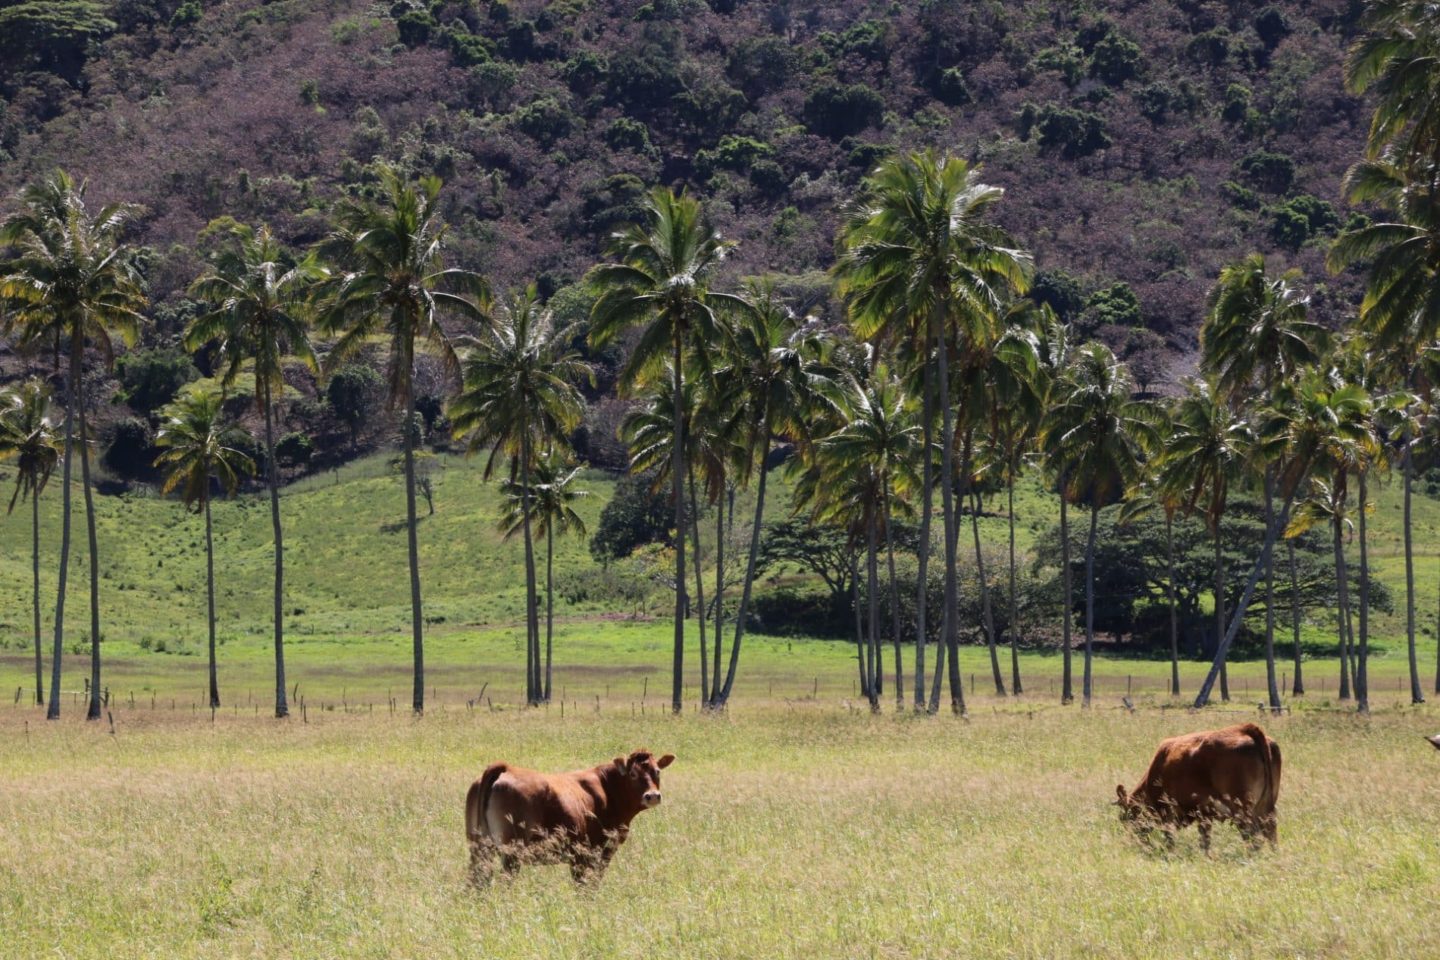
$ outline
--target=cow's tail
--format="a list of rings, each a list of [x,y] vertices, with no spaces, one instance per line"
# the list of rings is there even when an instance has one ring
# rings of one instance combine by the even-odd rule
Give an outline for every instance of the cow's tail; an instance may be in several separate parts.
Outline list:
[[[489,837],[485,814],[490,797],[491,790],[496,780],[508,769],[506,764],[498,763],[487,768],[479,779],[473,783],[467,794],[465,819],[467,839],[473,844],[479,844]]]
[[[1252,724],[1245,724],[1245,731],[1253,740],[1260,754],[1264,776],[1264,783],[1261,795],[1257,800],[1256,809],[1268,814],[1273,812],[1278,796],[1281,760],[1278,744],[1271,740],[1259,726]]]

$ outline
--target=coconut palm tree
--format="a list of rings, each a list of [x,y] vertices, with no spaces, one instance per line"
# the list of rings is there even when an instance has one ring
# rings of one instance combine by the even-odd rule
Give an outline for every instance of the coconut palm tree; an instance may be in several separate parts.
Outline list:
[[[1436,168],[1440,161],[1440,81],[1433,66],[1440,57],[1440,14],[1429,0],[1370,0],[1360,21],[1361,36],[1350,49],[1345,71],[1346,84],[1353,93],[1371,95],[1376,106],[1368,136],[1367,153],[1373,159],[1388,151],[1401,158],[1407,166]]]
[[[1064,493],[1068,486],[1066,457],[1046,457],[1045,439],[1046,417],[1043,413],[1035,438],[1039,453],[1048,475],[1047,482],[1052,483],[1059,499],[1059,519],[1061,547],[1061,573],[1063,588],[1062,617],[1062,705],[1073,703],[1072,637],[1073,591],[1073,574],[1070,558],[1070,542],[1067,498]],[[1069,376],[1075,352],[1072,343],[1070,328],[1057,317],[1049,306],[1041,304],[1032,308],[1038,313],[1035,326],[1037,333],[1037,391],[1044,399],[1044,410],[1048,411],[1057,406],[1070,388]]]
[[[155,464],[167,471],[161,492],[168,494],[178,490],[184,506],[203,515],[205,522],[209,698],[212,709],[220,706],[216,652],[216,625],[213,526],[211,514],[211,486],[216,481],[227,495],[234,493],[242,475],[253,471],[254,465],[250,458],[225,442],[236,431],[223,415],[224,395],[215,389],[187,393],[162,411],[163,421],[156,435],[156,446],[162,450]]]
[[[525,523],[524,511],[528,508],[533,533],[546,539],[545,583],[546,614],[543,683],[539,698],[545,702],[551,701],[553,665],[553,561],[555,533],[586,535],[584,520],[574,509],[575,503],[590,494],[573,483],[580,472],[579,466],[566,469],[559,453],[553,450],[537,459],[531,471],[531,486],[528,491],[521,488],[518,481],[506,481],[502,487],[505,499],[500,526],[507,540],[524,531]]]
[[[832,339],[813,318],[795,313],[784,301],[772,283],[752,283],[745,292],[749,308],[738,314],[722,355],[716,379],[730,387],[716,392],[717,402],[729,412],[729,425],[720,429],[736,441],[734,479],[739,486],[755,482],[756,501],[747,560],[729,658],[723,683],[720,674],[722,640],[717,619],[712,706],[722,709],[728,701],[735,681],[758,561],[764,514],[769,455],[776,438],[784,436],[805,447],[816,439],[810,422],[833,411],[830,398],[836,392],[835,373],[826,360]]]
[[[6,512],[12,514],[17,501],[28,498],[31,505],[32,537],[32,605],[36,678],[35,701],[37,706],[44,705],[40,599],[39,524],[38,500],[60,459],[62,443],[49,416],[51,394],[48,385],[36,378],[0,393],[0,460],[14,458],[17,467],[16,486]]]
[[[686,363],[692,360],[701,371],[710,369],[710,352],[727,337],[727,315],[743,313],[747,306],[744,298],[711,289],[716,274],[731,246],[710,225],[696,199],[659,187],[647,198],[645,222],[629,226],[612,235],[608,249],[609,261],[593,268],[587,279],[600,294],[592,309],[590,339],[598,347],[611,342],[634,325],[643,329],[620,376],[625,389],[632,390],[668,373],[673,397],[683,398]],[[676,535],[676,597],[672,675],[672,709],[678,713],[683,707],[685,537],[684,456],[684,409],[674,405],[671,479]]]
[[[1236,409],[1247,406],[1253,396],[1269,397],[1279,384],[1318,362],[1327,340],[1326,330],[1308,319],[1308,299],[1299,289],[1300,274],[1295,269],[1276,276],[1268,272],[1263,255],[1253,254],[1224,268],[1210,295],[1209,310],[1201,331],[1202,367],[1216,376],[1216,391]],[[1265,574],[1267,688],[1272,712],[1280,709],[1274,650],[1274,594],[1272,561]],[[1278,465],[1264,461],[1258,465],[1263,479],[1266,526],[1274,522],[1274,476]],[[1264,446],[1253,448],[1258,455]]]
[[[0,306],[6,332],[12,333],[22,347],[45,347],[68,357],[64,454],[62,484],[62,532],[50,698],[46,718],[58,719],[71,522],[71,470],[77,415],[82,479],[89,544],[91,671],[87,719],[98,720],[101,715],[101,638],[98,549],[89,463],[89,442],[84,357],[87,347],[97,350],[107,369],[113,360],[114,336],[131,345],[138,336],[145,296],[123,234],[138,211],[132,204],[108,204],[92,214],[85,201],[86,183],[77,183],[62,170],[22,190],[17,197],[20,209],[0,224],[0,248],[11,247],[15,254],[0,274]]]
[[[435,355],[448,378],[459,377],[460,366],[453,342],[440,322],[446,315],[465,320],[483,320],[489,296],[488,284],[477,272],[444,266],[448,232],[440,211],[441,180],[430,175],[410,184],[393,168],[381,168],[377,202],[345,201],[334,211],[335,229],[319,246],[319,254],[334,268],[322,284],[317,323],[326,334],[339,335],[326,362],[335,370],[374,338],[384,339],[389,349],[386,366],[389,406],[402,411],[413,660],[412,708],[417,715],[424,710],[423,623],[418,545],[414,448],[416,443],[414,380],[417,354],[427,349]]]
[[[1256,444],[1250,423],[1225,401],[1214,383],[1192,382],[1186,395],[1177,403],[1156,469],[1160,495],[1164,501],[1180,501],[1186,513],[1200,513],[1213,540],[1214,562],[1215,645],[1218,650],[1225,635],[1226,582],[1222,544],[1222,523],[1232,486],[1240,481],[1252,460]],[[1222,699],[1229,700],[1228,679],[1222,671]]]
[[[583,416],[584,401],[575,384],[592,374],[573,348],[580,331],[575,325],[556,326],[552,313],[540,306],[534,285],[515,296],[493,318],[490,327],[464,344],[462,389],[449,403],[449,414],[456,437],[465,440],[468,452],[489,451],[483,474],[488,481],[502,458],[508,458],[512,489],[522,500],[519,517],[525,550],[527,648],[527,701],[533,705],[542,702],[546,693],[539,648],[538,605],[532,521],[539,514],[528,500],[537,487],[532,476],[544,452],[562,450]]]
[[[1041,436],[1045,454],[1055,472],[1064,478],[1060,493],[1067,502],[1089,507],[1090,521],[1086,547],[1086,636],[1082,697],[1088,707],[1092,696],[1092,655],[1094,631],[1094,556],[1099,510],[1117,499],[1139,479],[1146,447],[1154,447],[1152,417],[1147,404],[1133,399],[1128,369],[1102,344],[1092,343],[1080,348],[1069,370],[1056,405],[1048,409]]]
[[[988,219],[1004,191],[979,180],[979,170],[962,159],[927,151],[885,161],[868,179],[841,232],[841,253],[834,268],[858,338],[901,343],[922,368],[923,424],[929,449],[929,431],[937,406],[941,421],[941,487],[945,551],[944,601],[941,636],[948,656],[952,709],[964,712],[956,623],[958,522],[954,501],[955,478],[968,474],[968,468],[954,469],[955,413],[950,401],[952,352],[963,369],[974,369],[976,355],[986,354],[999,337],[1008,300],[1026,290],[1033,259]],[[928,465],[922,509],[917,633],[924,635],[923,610],[931,515]],[[924,698],[923,663],[917,656],[916,703],[919,708]]]
[[[1269,458],[1281,464],[1275,477],[1276,491],[1283,504],[1275,522],[1269,526],[1260,554],[1241,593],[1209,672],[1195,699],[1196,709],[1206,705],[1255,590],[1281,532],[1290,527],[1292,509],[1299,494],[1307,487],[1315,465],[1327,458],[1339,458],[1345,446],[1364,443],[1370,401],[1363,389],[1352,384],[1336,384],[1327,370],[1304,373],[1296,382],[1282,385],[1269,405],[1258,412],[1253,430],[1258,442],[1270,448]]]
[[[1440,198],[1433,175],[1414,171],[1388,157],[1356,165],[1346,174],[1345,191],[1354,203],[1370,202],[1384,209],[1389,216],[1339,237],[1330,252],[1329,265],[1333,272],[1356,263],[1368,264],[1367,288],[1360,307],[1358,327],[1368,335],[1373,349],[1403,388],[1416,396],[1425,396],[1437,383],[1436,343],[1440,333]],[[1412,703],[1424,702],[1415,650],[1415,588],[1412,513],[1414,431],[1406,428],[1399,435],[1410,438],[1401,449],[1404,507],[1403,539],[1406,574],[1406,616]]]
[[[185,334],[185,346],[192,351],[214,346],[222,386],[231,387],[244,375],[253,377],[256,404],[264,419],[265,462],[272,528],[274,577],[272,602],[275,673],[275,717],[288,717],[283,620],[284,582],[284,544],[279,501],[279,469],[275,451],[275,418],[285,390],[285,365],[290,359],[318,372],[318,363],[307,332],[305,304],[311,286],[323,273],[309,258],[297,262],[281,246],[266,227],[236,226],[231,230],[230,244],[215,257],[204,274],[193,283],[190,293],[208,308],[191,322]]]

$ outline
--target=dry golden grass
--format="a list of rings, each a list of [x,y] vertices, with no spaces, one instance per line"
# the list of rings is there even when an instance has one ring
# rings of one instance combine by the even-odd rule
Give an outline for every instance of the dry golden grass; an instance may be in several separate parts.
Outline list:
[[[1170,855],[1149,851],[1130,839],[1108,804],[1118,780],[1133,785],[1163,735],[1231,722],[1240,715],[1162,710],[977,711],[973,719],[872,716],[822,704],[743,703],[728,717],[570,713],[449,711],[424,718],[311,713],[310,724],[224,716],[215,724],[141,711],[119,715],[116,736],[76,720],[47,725],[7,712],[0,724],[0,951],[6,957],[806,957],[1418,957],[1431,954],[1440,878],[1440,758],[1419,736],[1440,726],[1435,708],[1385,710],[1368,719],[1313,710],[1264,722],[1284,750],[1279,851],[1253,854],[1225,827],[1211,856],[1200,854],[1191,832]],[[575,889],[564,867],[538,867],[478,892],[465,884],[462,802],[470,780],[494,758],[554,769],[585,765],[643,745],[676,753],[661,809],[644,813],[598,889]]]

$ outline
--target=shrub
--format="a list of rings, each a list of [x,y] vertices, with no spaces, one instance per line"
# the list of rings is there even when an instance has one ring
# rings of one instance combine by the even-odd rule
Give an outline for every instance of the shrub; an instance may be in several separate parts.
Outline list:
[[[412,9],[398,16],[396,22],[400,42],[406,46],[413,49],[428,44],[438,28],[438,23],[427,10]]]
[[[307,434],[299,432],[291,432],[282,436],[275,444],[276,459],[282,465],[292,467],[308,465],[314,450],[314,443]]]
[[[337,418],[349,428],[352,448],[357,441],[359,432],[373,409],[383,381],[379,374],[371,367],[361,364],[352,364],[341,368],[331,377],[326,387],[326,397]]]
[[[1304,194],[1289,199],[1271,208],[1270,212],[1272,217],[1271,236],[1277,245],[1296,251],[1314,236],[1333,231],[1340,226],[1340,218],[1332,204],[1308,194]]]
[[[830,84],[818,88],[810,93],[805,102],[803,112],[806,125],[815,133],[838,141],[880,123],[884,108],[884,101],[880,94],[867,86],[858,84],[843,86]]]
[[[1256,150],[1244,157],[1239,164],[1239,170],[1249,181],[1262,191],[1279,194],[1287,191],[1293,183],[1295,172],[1295,163],[1288,155],[1264,150]]]
[[[1137,296],[1127,283],[1117,282],[1109,287],[1097,291],[1088,298],[1081,319],[1082,327],[1091,330],[1104,326],[1139,326],[1142,321],[1141,307]]]
[[[1112,142],[1105,129],[1105,120],[1101,115],[1055,104],[1046,104],[1042,108],[1027,102],[1022,108],[1018,120],[1022,139],[1028,140],[1033,134],[1043,148],[1058,150],[1065,159],[1077,159],[1108,147]]]
[[[1108,33],[1096,43],[1091,53],[1090,75],[1108,84],[1119,85],[1139,75],[1142,63],[1142,51],[1136,43],[1112,31]]]
[[[603,563],[629,556],[636,548],[646,544],[664,542],[669,538],[672,515],[668,496],[653,489],[654,475],[634,476],[627,475],[618,480],[613,497],[603,508],[589,547],[592,557]]]
[[[732,49],[727,62],[727,75],[746,96],[753,100],[767,93],[780,89],[791,78],[795,58],[793,46],[780,37],[769,36],[743,39]]]
[[[940,71],[936,74],[932,89],[937,99],[950,106],[960,106],[970,103],[973,98],[960,67],[951,67]]]
[[[547,147],[552,146],[554,142],[570,133],[576,122],[576,118],[551,96],[543,96],[510,113],[510,121],[514,127]]]
[[[1038,303],[1049,305],[1061,320],[1068,321],[1074,319],[1085,306],[1086,298],[1082,284],[1078,278],[1062,270],[1044,270],[1036,272],[1030,291],[1030,298]]]
[[[118,475],[125,478],[133,478],[147,475],[152,469],[155,456],[149,425],[145,420],[133,417],[126,417],[115,422],[111,429],[110,442],[104,457],[105,464]]]
[[[182,386],[200,376],[186,352],[175,347],[161,348],[135,350],[121,356],[116,362],[116,372],[121,384],[120,396],[136,411],[148,415],[171,401]]]

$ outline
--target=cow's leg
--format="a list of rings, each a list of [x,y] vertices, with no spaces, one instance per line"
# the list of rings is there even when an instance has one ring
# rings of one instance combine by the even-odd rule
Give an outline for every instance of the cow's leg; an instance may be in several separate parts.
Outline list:
[[[521,863],[521,859],[514,844],[501,847],[500,858],[501,865],[506,874],[512,876],[517,873]]]
[[[1278,821],[1275,814],[1272,812],[1261,819],[1261,829],[1264,839],[1273,847],[1278,847]]]
[[[1201,820],[1197,822],[1197,829],[1199,833],[1199,839],[1201,850],[1208,854],[1211,847],[1211,833],[1212,825],[1210,821],[1206,820]]]
[[[470,861],[469,870],[471,883],[478,887],[487,886],[493,879],[493,872],[495,849],[495,845],[488,839],[470,842]]]

